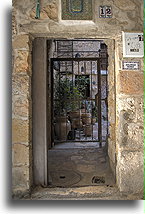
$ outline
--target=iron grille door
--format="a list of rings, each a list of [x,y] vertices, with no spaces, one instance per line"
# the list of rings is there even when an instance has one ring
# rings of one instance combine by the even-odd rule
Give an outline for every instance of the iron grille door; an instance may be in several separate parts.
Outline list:
[[[52,139],[53,143],[70,142],[99,142],[101,147],[102,140],[106,140],[107,135],[107,131],[102,130],[102,125],[103,118],[102,111],[103,102],[107,99],[107,78],[106,80],[104,88],[106,92],[103,91],[105,94],[105,99],[102,94],[102,81],[101,75],[100,64],[100,58],[51,58],[51,64],[52,80],[51,78],[52,86]],[[106,106],[106,119],[107,117],[107,104]],[[107,125],[109,120],[106,120]],[[104,136],[102,136],[102,131],[103,131]],[[105,126],[108,128],[108,125]]]

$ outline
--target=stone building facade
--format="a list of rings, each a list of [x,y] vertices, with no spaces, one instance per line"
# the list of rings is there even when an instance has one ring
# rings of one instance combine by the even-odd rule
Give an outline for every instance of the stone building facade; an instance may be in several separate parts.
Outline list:
[[[33,116],[32,111],[32,103],[33,99],[32,94],[32,76],[33,72],[32,63],[32,57],[33,39],[40,37],[50,39],[66,38],[64,39],[82,38],[103,39],[108,46],[109,62],[108,70],[110,71],[109,80],[109,107],[110,136],[108,146],[108,154],[110,159],[110,163],[116,177],[116,184],[120,192],[138,194],[143,194],[143,58],[123,58],[123,52],[122,31],[127,32],[143,32],[143,0],[112,0],[108,2],[108,0],[93,0],[92,20],[61,20],[61,0],[45,0],[41,1],[40,19],[36,19],[36,0],[13,0],[12,24],[13,36],[12,34],[13,59],[12,82],[12,158],[13,156],[12,165],[13,185],[12,189],[14,195],[22,195],[31,191],[33,184],[33,171],[32,120]],[[136,71],[130,70],[122,70],[122,59],[128,61],[140,61],[140,69]],[[112,7],[113,14],[111,18],[99,18],[99,5],[109,5]]]

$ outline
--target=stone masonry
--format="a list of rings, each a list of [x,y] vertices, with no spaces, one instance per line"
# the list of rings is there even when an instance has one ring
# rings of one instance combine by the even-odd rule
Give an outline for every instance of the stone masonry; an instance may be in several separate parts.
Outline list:
[[[116,177],[116,183],[120,192],[139,194],[137,193],[143,193],[143,58],[135,58],[141,63],[141,69],[138,71],[124,71],[121,67],[121,61],[123,60],[122,31],[133,32],[143,32],[143,0],[110,0],[109,4],[112,8],[113,12],[113,17],[109,19],[99,18],[99,5],[107,5],[109,0],[103,0],[93,1],[94,12],[92,21],[66,21],[61,20],[61,0],[45,0],[41,1],[41,8],[40,19],[35,19],[36,0],[13,0],[12,24],[13,36],[12,34],[13,59],[12,82],[12,154],[12,167],[13,185],[12,189],[14,195],[22,195],[30,192],[33,184],[32,161],[32,98],[31,94],[32,60],[32,42],[35,37],[60,38],[94,38],[98,39],[103,38],[108,46],[109,60],[109,65],[108,70],[110,71],[109,80],[109,108],[110,136],[108,146],[108,152],[110,159],[110,163]],[[125,60],[135,60],[132,58],[125,58]]]

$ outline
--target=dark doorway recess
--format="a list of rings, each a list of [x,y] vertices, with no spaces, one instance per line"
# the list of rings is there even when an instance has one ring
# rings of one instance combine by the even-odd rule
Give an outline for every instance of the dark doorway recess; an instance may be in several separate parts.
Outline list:
[[[52,105],[47,107],[50,109],[51,121],[51,140],[52,146],[48,151],[48,183],[50,187],[63,187],[105,185],[112,185],[114,181],[112,178],[112,174],[110,169],[107,151],[108,129],[108,61],[107,46],[102,40],[96,40],[75,39],[73,40],[53,40],[51,46],[51,57],[48,57],[49,61],[49,89],[49,102]],[[50,52],[48,51],[48,56],[50,56]]]
[[[70,187],[100,185],[113,185],[114,181],[110,168],[107,147],[109,134],[108,129],[109,124],[108,117],[108,57],[106,44],[101,40],[82,39],[66,40],[48,40],[45,38],[35,38],[33,45],[33,83],[32,87],[33,101],[33,147],[34,185],[41,185],[51,187]]]

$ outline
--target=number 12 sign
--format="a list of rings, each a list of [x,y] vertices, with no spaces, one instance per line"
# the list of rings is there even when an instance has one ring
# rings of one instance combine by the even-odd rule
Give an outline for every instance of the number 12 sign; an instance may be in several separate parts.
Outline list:
[[[112,10],[111,6],[100,6],[99,13],[99,17],[102,18],[112,18]]]

